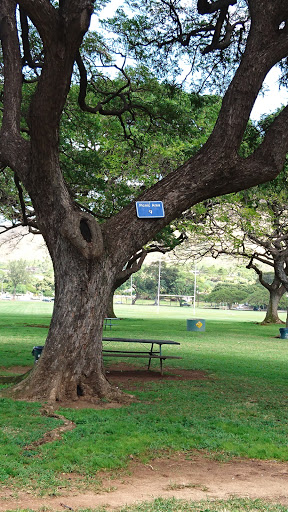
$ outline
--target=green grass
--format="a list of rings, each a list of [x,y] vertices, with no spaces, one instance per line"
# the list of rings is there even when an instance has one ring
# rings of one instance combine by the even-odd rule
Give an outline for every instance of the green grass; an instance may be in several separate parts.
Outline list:
[[[62,409],[61,413],[76,424],[75,430],[64,434],[62,439],[28,451],[23,448],[60,423],[58,419],[40,416],[40,405],[1,399],[0,441],[0,481],[33,489],[40,493],[50,492],[57,493],[64,480],[67,487],[66,473],[74,473],[82,484],[98,486],[97,471],[101,469],[115,470],[126,466],[131,455],[146,462],[152,454],[166,454],[175,450],[204,450],[207,455],[224,460],[230,457],[244,457],[288,461],[287,435],[288,431],[287,384],[288,380],[288,340],[277,339],[279,326],[261,326],[257,323],[263,319],[263,313],[207,310],[197,311],[197,317],[206,319],[206,332],[186,331],[186,319],[193,316],[191,309],[178,307],[128,306],[116,305],[116,311],[121,319],[112,329],[113,335],[178,340],[182,344],[177,347],[167,347],[167,353],[181,355],[183,359],[166,361],[164,367],[204,370],[209,374],[209,380],[171,381],[164,380],[140,386],[134,392],[139,401],[119,409],[93,410]],[[32,347],[44,343],[48,324],[53,306],[48,303],[9,303],[2,301],[0,305],[0,362],[2,376],[11,373],[11,366],[33,365]],[[155,510],[173,511],[171,502],[163,502],[163,507]],[[129,364],[143,366],[143,361],[128,359]],[[188,506],[182,510],[202,510]],[[144,510],[155,511],[149,504]],[[159,368],[156,360],[152,368]],[[203,510],[225,510],[204,508]],[[244,510],[263,510],[254,508]]]
[[[121,508],[118,512],[241,512],[244,510],[248,512],[287,512],[288,508],[278,505],[270,505],[258,500],[254,501],[250,500],[234,499],[226,501],[207,502],[205,501],[197,503],[193,503],[188,501],[180,500],[174,498],[166,500],[160,498],[153,501],[154,502],[149,502],[136,506]]]
[[[138,505],[122,507],[117,509],[118,512],[244,512],[288,512],[288,507],[280,505],[275,505],[259,500],[235,499],[225,500],[193,502],[176,499],[160,499],[162,498],[149,502],[144,502]],[[104,512],[107,510],[104,506],[100,508],[86,509],[79,509],[78,512]],[[17,509],[17,511],[8,510],[5,512],[34,512],[30,509]],[[43,507],[43,511],[49,512],[49,507]]]

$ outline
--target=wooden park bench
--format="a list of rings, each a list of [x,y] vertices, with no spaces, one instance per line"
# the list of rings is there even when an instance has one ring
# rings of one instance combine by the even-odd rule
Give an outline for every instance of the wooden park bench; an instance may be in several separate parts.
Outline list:
[[[163,347],[170,345],[180,345],[180,343],[175,341],[165,340],[137,339],[129,338],[103,337],[103,357],[120,357],[127,358],[125,357],[145,358],[149,359],[147,369],[150,370],[151,360],[157,358],[160,362],[160,370],[162,376],[163,374],[163,360],[168,359],[183,359],[179,356],[169,355],[163,354]],[[128,350],[123,349],[110,346],[106,349],[107,345],[112,343],[125,343],[137,345]],[[150,344],[150,347],[146,346]],[[139,349],[143,348],[143,350]]]

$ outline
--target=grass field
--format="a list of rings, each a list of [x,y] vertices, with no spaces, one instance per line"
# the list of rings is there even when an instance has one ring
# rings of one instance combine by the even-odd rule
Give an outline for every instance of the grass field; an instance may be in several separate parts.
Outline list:
[[[186,319],[191,318],[192,312],[189,308],[144,306],[125,306],[118,304],[115,311],[121,319],[113,328],[113,335],[118,336],[170,339],[182,343],[179,347],[166,349],[172,354],[182,356],[181,360],[166,361],[165,367],[204,370],[210,378],[205,380],[151,382],[135,391],[138,401],[121,409],[92,410],[63,409],[61,413],[77,425],[73,431],[65,433],[62,439],[30,450],[23,449],[60,423],[56,418],[45,417],[40,414],[40,404],[17,402],[1,398],[0,437],[0,479],[2,483],[33,490],[42,493],[56,492],[63,483],[63,473],[73,473],[79,476],[79,484],[97,487],[97,471],[101,469],[116,469],[125,467],[131,455],[147,462],[152,454],[166,454],[175,450],[204,450],[207,455],[222,460],[237,456],[288,461],[287,435],[288,431],[287,384],[288,380],[288,341],[277,338],[278,326],[260,326],[264,313],[239,311],[197,310],[197,316],[206,320],[206,332],[192,332],[186,330]],[[0,372],[2,376],[14,374],[10,367],[33,365],[32,347],[44,343],[53,306],[49,303],[28,303],[1,301],[0,306]],[[263,504],[247,502],[242,510],[237,503],[208,505],[204,508],[160,500],[155,509],[151,504],[126,511],[160,512],[189,511],[288,510],[282,507],[263,508]],[[128,364],[144,364],[130,359]]]
[[[191,503],[183,500],[175,499],[164,500],[162,499],[157,499],[152,502],[145,502],[139,505],[131,506],[117,509],[117,512],[244,512],[287,512],[287,507],[279,505],[275,505],[258,500],[236,499],[231,499],[227,501],[220,501]],[[78,512],[105,512],[105,508],[81,509]],[[8,510],[5,512],[34,512],[30,509],[18,509],[16,511]],[[49,508],[43,507],[43,512],[50,512]]]

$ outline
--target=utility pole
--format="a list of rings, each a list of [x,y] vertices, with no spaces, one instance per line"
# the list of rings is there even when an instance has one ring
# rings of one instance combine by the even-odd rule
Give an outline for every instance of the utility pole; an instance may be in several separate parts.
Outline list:
[[[158,284],[157,297],[157,301],[158,311],[159,313],[160,301],[160,290],[161,274],[161,259],[159,259],[158,276]]]
[[[194,286],[193,309],[193,313],[195,317],[196,302],[196,298],[197,284],[197,275],[199,272],[196,267],[196,263],[195,262],[194,273]]]

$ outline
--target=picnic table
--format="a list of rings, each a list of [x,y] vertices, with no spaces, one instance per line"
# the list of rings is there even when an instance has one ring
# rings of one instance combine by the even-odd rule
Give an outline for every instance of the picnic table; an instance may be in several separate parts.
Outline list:
[[[163,360],[168,359],[183,359],[179,356],[169,355],[163,354],[163,347],[170,345],[176,346],[181,344],[178,342],[168,340],[140,339],[130,338],[102,337],[103,347],[103,356],[112,357],[122,357],[149,358],[147,370],[150,370],[151,360],[157,358],[160,362],[160,372],[163,376]],[[127,350],[120,348],[116,348],[112,347],[106,348],[107,344],[113,343],[118,343],[137,344],[137,348],[135,351],[135,348]]]
[[[105,331],[107,327],[110,327],[110,331],[114,322],[115,321],[119,321],[119,318],[110,318],[108,317],[104,319],[104,329]]]

